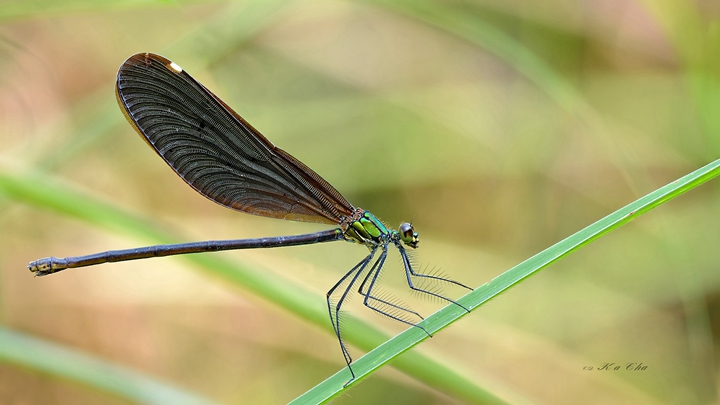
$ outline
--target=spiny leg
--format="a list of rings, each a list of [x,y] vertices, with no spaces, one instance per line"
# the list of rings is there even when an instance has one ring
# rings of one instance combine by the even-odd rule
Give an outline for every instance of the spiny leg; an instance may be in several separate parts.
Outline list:
[[[431,275],[416,273],[413,269],[405,249],[398,241],[395,244],[399,251],[402,259],[406,275],[406,279],[410,288],[415,291],[418,291],[441,299],[454,304],[464,309],[465,311],[470,312],[468,308],[449,298],[437,293],[417,287],[413,283],[412,276],[433,279],[450,283],[466,288],[472,291],[473,289],[458,282],[453,280]]]
[[[351,373],[351,379],[346,382],[343,386],[344,388],[356,378],[351,365],[352,361],[353,361],[345,344],[340,334],[340,311],[343,303],[349,295],[351,290],[365,269],[376,253],[378,247],[376,244],[362,265],[357,271],[355,275],[344,290],[343,293],[335,307],[335,317],[337,325],[338,337],[348,368]],[[373,264],[372,268],[376,267],[381,258],[380,256]]]
[[[348,297],[348,292],[356,282],[375,254],[378,246],[372,248],[371,252],[360,262],[348,272],[327,292],[326,297],[330,319],[335,333],[340,345],[342,353],[351,374],[351,379],[345,385],[354,380],[355,376],[351,366],[352,359],[341,336],[340,325],[340,310],[344,301]],[[352,277],[339,299],[334,306],[334,312],[331,297],[335,292],[351,275]]]
[[[344,282],[360,268],[360,272],[365,267],[372,257],[372,253],[367,256],[361,261],[357,264],[349,271],[326,293],[326,301],[328,309],[329,316],[331,320],[331,324],[337,337],[340,337],[339,325],[339,321],[336,322],[336,318],[333,312],[333,304],[331,298],[337,288],[341,286]],[[343,346],[341,341],[341,347]],[[345,350],[342,351],[345,353]]]
[[[418,313],[402,306],[373,295],[372,293],[381,272],[388,253],[387,249],[387,245],[384,245],[381,255],[374,265],[365,277],[358,291],[365,298],[363,302],[365,306],[383,315],[395,320],[420,329],[424,331],[428,336],[433,337],[425,328],[409,320],[402,317],[403,312],[413,314],[421,319],[425,319]],[[400,313],[393,314],[382,308],[382,305],[374,306],[374,301],[383,304],[402,312]],[[367,290],[365,290],[365,284],[370,280]]]
[[[371,290],[365,291],[364,289],[357,291],[362,295],[370,299],[371,300],[403,312],[414,315],[421,320],[425,320],[423,316],[417,312],[403,306],[396,302],[394,302],[382,297],[374,295],[369,291]],[[365,305],[372,309],[377,311],[384,315],[389,316],[394,319],[396,319],[382,311],[378,311],[378,308],[371,305],[365,300]],[[409,324],[413,326],[418,326],[413,323],[409,321],[400,320],[401,322]]]
[[[342,277],[325,295],[325,301],[327,302],[328,310],[328,315],[330,315],[330,322],[332,325],[336,335],[339,333],[335,325],[335,318],[332,311],[333,304],[330,298],[337,288],[344,283],[347,278],[351,276],[360,266],[365,267],[372,257],[372,253],[370,253]]]
[[[425,319],[419,313],[415,312],[393,302],[387,300],[380,297],[369,294],[370,290],[365,287],[369,280],[373,282],[371,283],[375,285],[376,279],[379,279],[379,272],[384,264],[385,258],[383,258],[383,261],[378,268],[374,267],[371,270],[364,278],[358,291],[360,294],[367,297],[369,295],[371,300],[372,299],[381,303],[397,309],[414,315],[421,319]],[[385,247],[383,254],[387,256],[387,247]]]
[[[407,256],[407,252],[404,247],[400,244],[396,242],[395,245],[399,250],[403,259],[404,266],[406,264],[406,268],[412,276],[423,278],[432,279],[456,285],[462,287],[471,291],[475,290],[474,289],[459,282],[451,279],[433,275],[429,274],[418,273],[413,270],[408,257]]]
[[[340,343],[341,348],[346,361],[348,364],[352,361],[342,339],[341,340],[340,327],[339,310],[347,294],[347,287],[344,291],[339,301],[335,304],[331,301],[331,297],[340,286],[351,276],[355,274],[349,284],[352,285],[365,268],[372,258],[375,252],[373,251],[348,272],[327,292],[326,297],[330,319],[335,333]],[[333,311],[333,307],[335,307],[335,311]]]

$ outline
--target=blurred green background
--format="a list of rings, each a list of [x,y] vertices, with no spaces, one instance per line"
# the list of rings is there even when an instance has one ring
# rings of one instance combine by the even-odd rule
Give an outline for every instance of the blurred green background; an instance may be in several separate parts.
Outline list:
[[[281,309],[281,305],[180,259],[156,259],[68,271],[37,279],[24,268],[30,260],[52,255],[66,257],[159,242],[129,222],[84,207],[92,200],[129,212],[140,223],[180,241],[256,237],[313,232],[327,227],[241,215],[208,201],[182,182],[126,123],[113,97],[116,69],[136,52],[156,52],[178,63],[279,146],[317,171],[356,205],[370,210],[392,226],[413,219],[422,241],[415,260],[423,270],[436,270],[477,287],[515,264],[624,205],[720,156],[720,4],[714,1],[616,0],[509,2],[500,0],[454,1],[140,1],[0,1],[0,327],[8,333],[21,332],[20,342],[40,337],[221,403],[285,404],[345,366],[328,321],[313,322]],[[415,348],[509,402],[561,404],[704,404],[718,401],[717,347],[720,325],[719,186],[713,181],[593,243],[524,282]],[[247,265],[283,284],[309,292],[310,305],[322,309],[326,292],[366,251],[346,242],[275,250],[214,253],[231,263]],[[14,361],[0,355],[0,404],[126,404],[132,400]],[[462,404],[453,392],[442,392],[388,366],[334,400],[339,404]],[[349,312],[393,336],[405,328],[365,309],[356,297]],[[405,295],[400,259],[391,255],[383,282],[391,293]],[[403,300],[427,316],[443,304],[409,294]],[[619,371],[587,370],[606,363],[623,365]],[[87,216],[52,204],[57,197]],[[625,371],[626,363],[643,363],[644,371]],[[364,352],[351,346],[355,359]]]

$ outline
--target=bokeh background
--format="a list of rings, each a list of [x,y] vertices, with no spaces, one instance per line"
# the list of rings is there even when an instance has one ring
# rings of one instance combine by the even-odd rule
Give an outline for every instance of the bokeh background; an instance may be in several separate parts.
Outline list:
[[[221,403],[275,404],[288,402],[345,366],[329,325],[310,321],[185,259],[165,258],[73,270],[37,279],[24,268],[30,260],[51,255],[62,257],[157,243],[150,234],[119,217],[92,211],[95,203],[113,208],[178,241],[254,237],[313,232],[327,227],[261,218],[233,212],[208,201],[183,183],[128,126],[115,102],[113,85],[117,67],[134,52],[157,52],[180,64],[273,141],[317,171],[357,206],[369,209],[392,226],[412,219],[422,238],[416,259],[424,270],[437,270],[477,287],[510,267],[628,203],[720,156],[720,3],[713,0],[381,1],[19,1],[3,0],[0,9],[0,333],[14,337],[0,357],[0,402],[10,404],[133,404],[132,400],[11,359],[35,338],[51,342]],[[430,357],[505,400],[517,403],[578,404],[701,404],[717,402],[718,330],[720,326],[720,211],[717,182],[711,182],[613,232],[523,282],[412,350]],[[307,294],[312,304],[322,308],[325,293],[366,251],[347,242],[276,250],[214,253],[227,262],[251,267]],[[467,401],[388,366],[340,396],[335,403],[452,404]],[[357,297],[348,312],[392,336],[405,328],[365,309]],[[401,296],[405,290],[398,258],[392,256],[384,280],[387,290]],[[411,295],[404,300],[426,316],[443,304]],[[605,362],[623,366],[623,370],[597,371]],[[626,363],[642,363],[644,370],[627,371]],[[356,358],[364,352],[352,346]]]

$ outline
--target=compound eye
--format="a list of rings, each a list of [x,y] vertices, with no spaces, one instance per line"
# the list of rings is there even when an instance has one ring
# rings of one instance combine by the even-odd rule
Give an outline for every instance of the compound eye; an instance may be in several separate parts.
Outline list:
[[[399,226],[398,230],[401,240],[407,245],[414,248],[417,247],[419,240],[419,236],[410,223],[403,223]]]

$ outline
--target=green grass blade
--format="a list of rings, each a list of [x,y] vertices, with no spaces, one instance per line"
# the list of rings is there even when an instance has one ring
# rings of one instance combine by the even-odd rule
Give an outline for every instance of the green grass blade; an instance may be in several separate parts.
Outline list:
[[[457,301],[471,310],[476,308],[543,268],[598,238],[631,221],[640,215],[720,175],[720,159],[709,164],[673,182],[658,189],[605,217],[510,269],[461,298]],[[384,343],[352,364],[357,378],[356,383],[389,361],[397,358],[394,364],[399,367],[407,361],[404,356],[398,356],[426,339],[428,335],[416,328],[410,328]],[[348,373],[344,370],[337,373],[293,401],[293,404],[321,403],[327,401],[343,392],[343,384],[348,380]],[[454,305],[448,305],[425,319],[421,324],[432,334],[448,326],[468,313]]]
[[[716,161],[636,201],[511,269],[458,301],[470,308],[475,308],[536,271],[585,244],[626,223],[643,213],[697,186],[719,174],[720,161]],[[127,214],[115,208],[73,191],[70,187],[49,181],[45,176],[26,176],[18,177],[0,173],[0,190],[15,200],[55,211],[124,233],[163,243],[173,242],[174,238],[159,231],[148,220]],[[325,310],[321,302],[314,295],[284,281],[280,282],[261,270],[248,268],[213,255],[197,255],[186,258],[199,265],[202,270],[250,290],[318,325],[328,328]],[[491,394],[469,381],[458,372],[415,352],[396,359],[394,366],[412,376],[453,396],[475,402],[500,402]],[[413,328],[384,343],[353,364],[359,381],[382,365],[425,339],[427,335]],[[342,392],[342,386],[348,378],[348,371],[344,369],[297,399],[295,403],[322,402]],[[372,348],[384,339],[383,334],[368,324],[348,317],[347,329],[349,342],[363,349]],[[463,316],[465,312],[454,306],[447,306],[427,319],[425,326],[431,333],[440,330]]]
[[[144,404],[210,405],[216,403],[151,377],[58,344],[0,327],[0,362],[9,363],[68,379]]]
[[[181,239],[160,230],[151,219],[130,214],[89,195],[75,191],[72,187],[42,173],[15,175],[0,171],[0,193],[15,201],[59,213],[65,216],[82,220],[120,234],[129,235],[154,243],[178,243]],[[226,259],[226,255],[210,254],[181,256],[183,260],[191,261],[203,273],[248,291],[326,330],[331,331],[324,300],[317,295],[286,279],[279,278],[270,271]],[[419,353],[411,353],[395,364],[397,369],[449,395],[472,402],[501,403],[492,394],[449,366]],[[370,324],[348,315],[344,319],[345,341],[366,351],[373,349],[387,340],[388,336]],[[348,372],[343,368],[341,375]],[[340,384],[347,380],[346,376]]]

